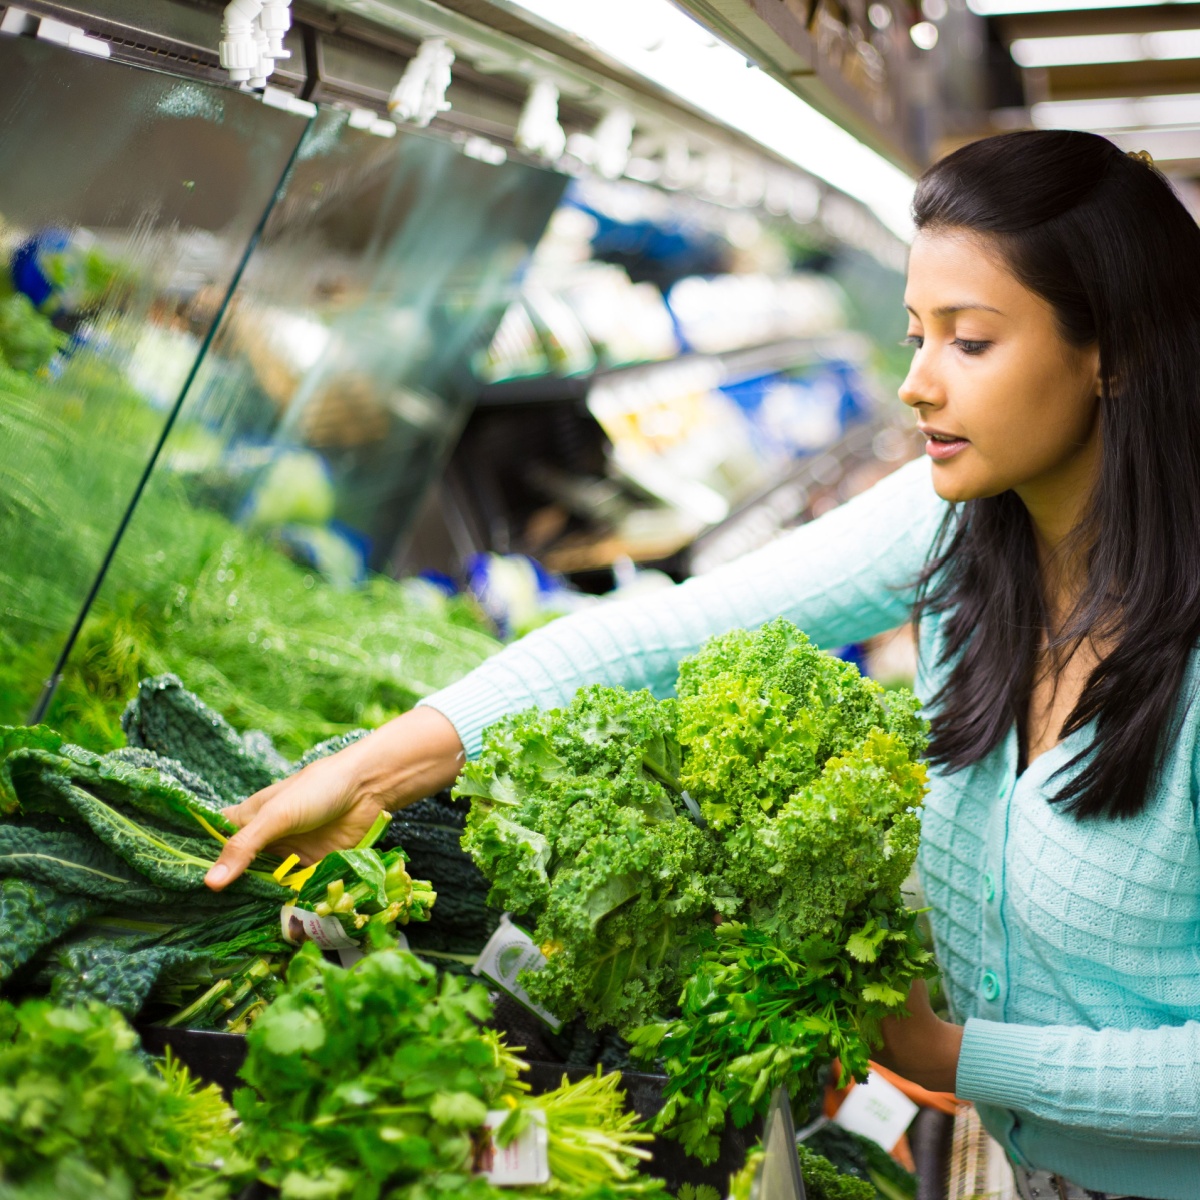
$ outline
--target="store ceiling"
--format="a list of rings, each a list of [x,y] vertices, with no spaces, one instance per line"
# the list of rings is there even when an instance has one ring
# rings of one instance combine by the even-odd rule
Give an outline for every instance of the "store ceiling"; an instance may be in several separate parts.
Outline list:
[[[1157,4],[1127,2],[1101,3],[1024,0],[969,0],[974,10],[987,17],[1021,71],[1028,109],[1028,122],[1036,126],[1084,128],[1109,135],[1126,149],[1147,149],[1164,168],[1181,177],[1200,177],[1200,3],[1191,1]],[[1000,123],[1023,118],[1023,114],[997,114]]]
[[[818,107],[900,163],[925,162],[960,142],[993,131],[1033,126],[1083,128],[1105,133],[1127,149],[1146,149],[1174,176],[1200,178],[1200,0],[887,0],[883,5],[864,0],[675,0],[685,10]],[[927,105],[923,144],[913,116]],[[873,57],[884,69],[882,86],[868,69]],[[973,73],[975,106],[971,112]]]

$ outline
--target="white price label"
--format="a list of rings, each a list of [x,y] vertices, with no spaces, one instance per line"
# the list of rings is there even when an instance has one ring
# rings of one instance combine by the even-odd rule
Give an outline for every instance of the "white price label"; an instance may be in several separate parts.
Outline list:
[[[905,1132],[918,1111],[918,1106],[894,1085],[872,1072],[865,1082],[851,1089],[833,1119],[835,1123],[874,1142],[890,1152]]]
[[[310,911],[291,904],[281,907],[280,916],[282,935],[290,944],[299,945],[306,941],[313,941],[323,950],[349,951],[358,949],[358,944],[346,934],[339,920],[335,916],[321,917]]]
[[[532,1000],[518,982],[518,975],[524,970],[539,970],[546,964],[545,957],[526,931],[511,922],[508,914],[504,914],[498,927],[481,952],[472,971],[477,975],[482,975],[547,1024],[556,1034],[563,1026],[562,1019],[550,1013]]]
[[[484,1175],[494,1186],[507,1187],[543,1185],[549,1182],[548,1141],[545,1113],[537,1109],[530,1111],[531,1120],[524,1130],[505,1146],[501,1147],[494,1141],[493,1132],[511,1115],[509,1110],[488,1111],[484,1126],[487,1135],[485,1143],[476,1160],[476,1172]]]

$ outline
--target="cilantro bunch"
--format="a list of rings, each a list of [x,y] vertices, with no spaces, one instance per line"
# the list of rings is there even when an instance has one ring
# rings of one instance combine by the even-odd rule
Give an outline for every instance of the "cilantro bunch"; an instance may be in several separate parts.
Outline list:
[[[535,1098],[518,1076],[524,1067],[494,1031],[481,1026],[493,1013],[485,988],[450,973],[442,975],[407,951],[382,946],[347,970],[327,962],[308,944],[293,958],[285,989],[256,1021],[247,1036],[248,1056],[240,1074],[249,1086],[235,1092],[234,1103],[242,1122],[233,1177],[253,1176],[280,1189],[283,1200],[377,1200],[381,1197],[427,1200],[452,1194],[458,1200],[500,1200],[504,1195],[473,1169],[487,1135],[483,1127],[490,1110],[510,1112],[495,1134],[502,1146],[522,1131],[538,1108],[548,1133],[549,1185],[528,1191],[551,1192],[581,1200],[666,1200],[659,1183],[636,1175],[638,1163],[649,1157],[639,1144],[649,1139],[625,1107],[617,1075],[590,1077]]]
[[[616,1024],[643,1055],[663,1057],[672,1081],[656,1127],[681,1139],[688,1150],[710,1160],[728,1111],[740,1125],[766,1109],[774,1084],[786,1083],[801,1101],[814,1086],[818,1069],[833,1058],[861,1077],[881,1016],[901,1011],[910,982],[931,969],[899,892],[916,856],[924,778],[925,726],[911,693],[887,693],[852,666],[820,651],[791,623],[778,619],[755,632],[740,630],[712,639],[680,668],[676,698],[664,700],[615,688],[583,688],[566,708],[511,716],[486,731],[482,756],[464,770],[456,794],[473,800],[463,844],[493,886],[489,901],[531,921],[547,963],[521,980],[532,998],[564,1019],[582,1011],[593,1026]]]
[[[306,945],[292,960],[285,989],[260,1016],[247,1034],[248,1056],[241,1073],[249,1087],[237,1090],[233,1101],[243,1124],[240,1153],[259,1166],[258,1179],[280,1188],[284,1197],[372,1200],[401,1185],[426,1188],[430,1194],[462,1187],[464,1200],[473,1195],[472,1134],[514,1085],[518,1064],[494,1034],[478,1026],[491,1012],[485,989],[449,974],[439,980],[436,971],[410,954],[384,949],[367,956],[350,971],[326,962],[313,945]]]
[[[65,1010],[43,1001],[28,1001],[17,1008],[0,1001],[0,1195],[11,1197],[87,1196],[111,1200],[220,1200],[229,1193],[215,1168],[231,1149],[232,1114],[215,1087],[199,1087],[175,1061],[151,1065],[136,1053],[137,1036],[119,1013],[98,1003]]]

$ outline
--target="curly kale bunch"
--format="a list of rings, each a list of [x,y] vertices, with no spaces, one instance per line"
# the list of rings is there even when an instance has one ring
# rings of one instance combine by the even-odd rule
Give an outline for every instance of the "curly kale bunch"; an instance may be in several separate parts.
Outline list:
[[[918,809],[925,791],[925,768],[918,760],[926,745],[925,726],[911,692],[886,693],[851,664],[821,652],[791,623],[778,619],[757,632],[737,631],[715,638],[680,668],[678,737],[684,757],[679,780],[699,804],[701,812],[721,844],[722,869],[729,889],[743,901],[738,916],[794,945],[832,931],[870,896],[884,895],[899,903],[899,889],[915,859],[919,833]]]
[[[851,665],[818,650],[795,626],[781,618],[755,632],[740,630],[712,639],[680,668],[676,700],[604,687],[584,688],[565,709],[522,712],[488,729],[481,758],[465,769],[456,794],[473,799],[463,844],[493,886],[489,902],[530,919],[547,964],[521,980],[535,1002],[565,1018],[581,1011],[593,1026],[616,1024],[645,1056],[662,1056],[673,1079],[659,1124],[704,1158],[712,1155],[727,1110],[740,1125],[765,1108],[775,1084],[810,1091],[820,1065],[838,1057],[851,1074],[862,1075],[880,1017],[901,1009],[911,980],[930,971],[899,890],[916,857],[924,782],[925,725],[909,692],[885,692]]]
[[[681,797],[675,704],[656,701],[649,693],[598,687],[583,689],[566,709],[546,713],[531,711],[508,718],[489,729],[483,756],[464,770],[456,794],[473,800],[463,844],[492,884],[489,902],[536,920],[536,938],[548,956],[547,968],[525,980],[530,994],[548,1010],[570,1015],[581,1009],[593,1025],[635,1025],[660,1011],[665,997],[677,990],[679,973],[699,929],[711,924],[714,911],[734,911],[735,898],[722,895],[715,840],[696,823]]]

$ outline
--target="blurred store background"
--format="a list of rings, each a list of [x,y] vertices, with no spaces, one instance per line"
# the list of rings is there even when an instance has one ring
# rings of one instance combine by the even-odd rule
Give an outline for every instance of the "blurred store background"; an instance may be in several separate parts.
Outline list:
[[[1033,126],[1088,127],[1153,156],[1191,200],[1200,163],[1200,4],[1057,0],[739,0],[295,0],[279,58],[239,74],[221,65],[223,5],[207,0],[32,0],[0,10],[0,723],[47,717],[90,746],[118,741],[119,704],[142,674],[173,669],[204,689],[235,722],[263,726],[292,746],[400,711],[516,635],[577,607],[714,569],[857,492],[919,451],[894,391],[903,371],[901,300],[912,180],[937,155],[987,132]],[[913,659],[902,638],[849,652],[884,680],[904,679]]]
[[[0,725],[46,719],[85,747],[119,745],[121,708],[144,676],[174,671],[238,727],[264,729],[289,756],[336,732],[378,724],[461,675],[510,639],[573,610],[710,571],[846,500],[921,451],[896,389],[904,371],[902,293],[913,179],[941,154],[987,133],[1031,127],[1088,128],[1150,155],[1200,212],[1200,3],[1108,0],[294,0],[280,56],[231,71],[217,0],[25,0],[0,6]],[[886,684],[912,679],[912,641],[902,629],[870,646],[839,648]],[[956,1132],[954,1195],[992,1194],[985,1138]]]

